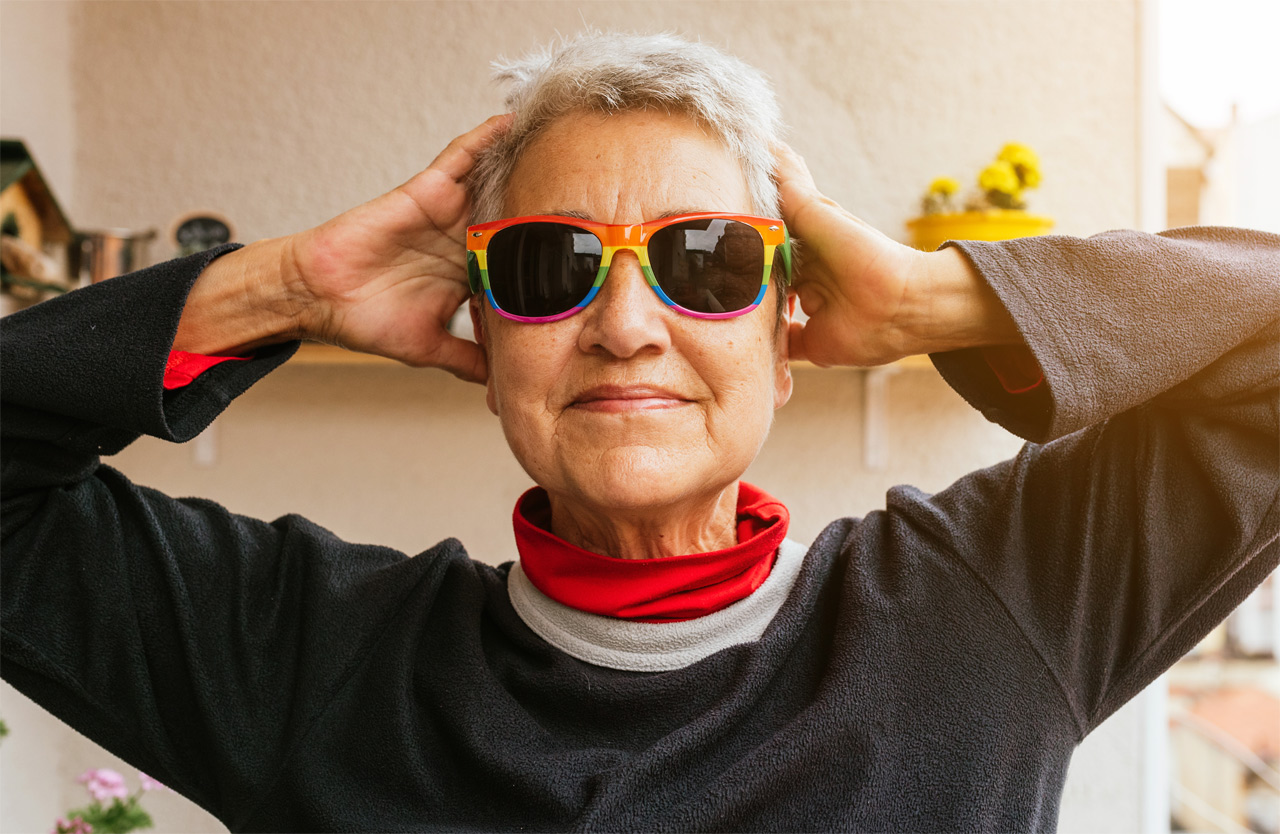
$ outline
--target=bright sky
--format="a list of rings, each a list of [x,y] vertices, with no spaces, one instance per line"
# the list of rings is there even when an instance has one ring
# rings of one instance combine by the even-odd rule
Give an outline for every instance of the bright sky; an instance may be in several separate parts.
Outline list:
[[[1159,68],[1161,94],[1174,110],[1197,127],[1219,127],[1229,122],[1232,101],[1240,103],[1240,120],[1250,123],[1280,111],[1280,0],[1162,0],[1158,6]]]

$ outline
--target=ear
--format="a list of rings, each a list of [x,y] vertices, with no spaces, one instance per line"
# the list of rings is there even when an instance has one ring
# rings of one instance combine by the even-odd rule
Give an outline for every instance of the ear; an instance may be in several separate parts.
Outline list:
[[[796,297],[789,293],[786,302],[786,313],[775,329],[775,344],[774,348],[775,360],[774,372],[775,394],[775,409],[780,408],[788,402],[793,392],[793,381],[789,361],[789,338],[790,324],[793,317]]]
[[[470,299],[468,305],[473,327],[473,332],[476,342],[484,352],[488,371],[486,382],[486,402],[489,409],[494,415],[498,415],[495,385],[495,369],[493,363],[493,355],[489,345],[489,335],[486,328],[483,294],[473,294]]]

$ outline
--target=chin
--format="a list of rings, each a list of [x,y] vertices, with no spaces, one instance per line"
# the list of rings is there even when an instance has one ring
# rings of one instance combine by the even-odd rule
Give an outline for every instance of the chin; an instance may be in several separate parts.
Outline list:
[[[712,461],[694,461],[687,455],[675,455],[667,450],[650,447],[611,448],[590,467],[574,466],[566,479],[572,493],[576,493],[580,499],[601,508],[629,512],[645,512],[715,497],[726,487],[736,481],[739,475],[725,470]]]

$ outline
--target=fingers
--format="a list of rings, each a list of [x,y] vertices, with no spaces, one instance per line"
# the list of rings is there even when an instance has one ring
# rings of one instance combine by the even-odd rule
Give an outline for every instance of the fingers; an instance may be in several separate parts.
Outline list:
[[[806,219],[801,217],[803,208],[818,201],[829,202],[820,192],[803,158],[785,143],[778,142],[773,145],[775,167],[774,173],[778,183],[783,218],[797,235],[803,237],[804,233],[800,231],[799,224]]]
[[[843,208],[839,203],[823,194],[817,186],[803,158],[785,143],[777,142],[773,147],[775,162],[774,172],[778,182],[784,219],[797,235],[803,237],[812,235],[812,230],[807,233],[800,228],[824,221],[828,224],[848,221],[869,231],[876,231],[872,226]]]
[[[485,122],[451,141],[428,168],[444,173],[457,182],[461,182],[473,168],[476,156],[498,136],[508,128],[513,118],[513,113],[491,116]]]
[[[386,214],[382,220],[369,222],[395,231],[410,240],[406,248],[421,250],[425,243],[413,237],[419,234],[433,235],[443,231],[453,245],[461,242],[467,216],[468,201],[465,180],[474,167],[478,155],[511,125],[512,113],[489,117],[485,122],[451,141],[428,167],[391,192],[395,197],[388,201],[381,199],[370,204],[383,208]],[[403,209],[405,196],[416,208],[416,212],[405,213]]]
[[[778,183],[783,218],[795,236],[810,244],[820,241],[831,234],[852,217],[835,202],[821,193],[804,161],[794,150],[784,143],[778,142],[773,146],[775,166],[774,171]]]
[[[487,363],[484,351],[477,343],[447,333],[438,345],[430,364],[447,371],[462,380],[483,384],[487,379]]]
[[[788,330],[788,348],[790,361],[806,361],[808,357],[804,350],[804,323],[796,321],[792,321],[789,325]]]
[[[788,336],[788,347],[791,361],[807,361],[819,367],[831,367],[836,365],[852,363],[843,362],[831,350],[832,344],[830,338],[819,334],[820,327],[815,325],[812,319],[804,323],[794,322],[790,325]]]
[[[784,185],[816,191],[818,190],[815,182],[802,157],[784,142],[777,142],[773,145],[774,161],[774,172],[781,189]]]

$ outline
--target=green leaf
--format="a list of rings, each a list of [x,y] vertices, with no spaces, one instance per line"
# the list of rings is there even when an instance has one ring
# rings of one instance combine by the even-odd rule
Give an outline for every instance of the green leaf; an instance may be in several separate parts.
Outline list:
[[[136,830],[153,827],[153,822],[148,813],[139,806],[136,797],[131,797],[126,803],[118,799],[113,800],[111,806],[104,808],[101,803],[96,801],[82,809],[73,810],[67,813],[67,819],[77,815],[93,826],[94,834],[126,834]]]

